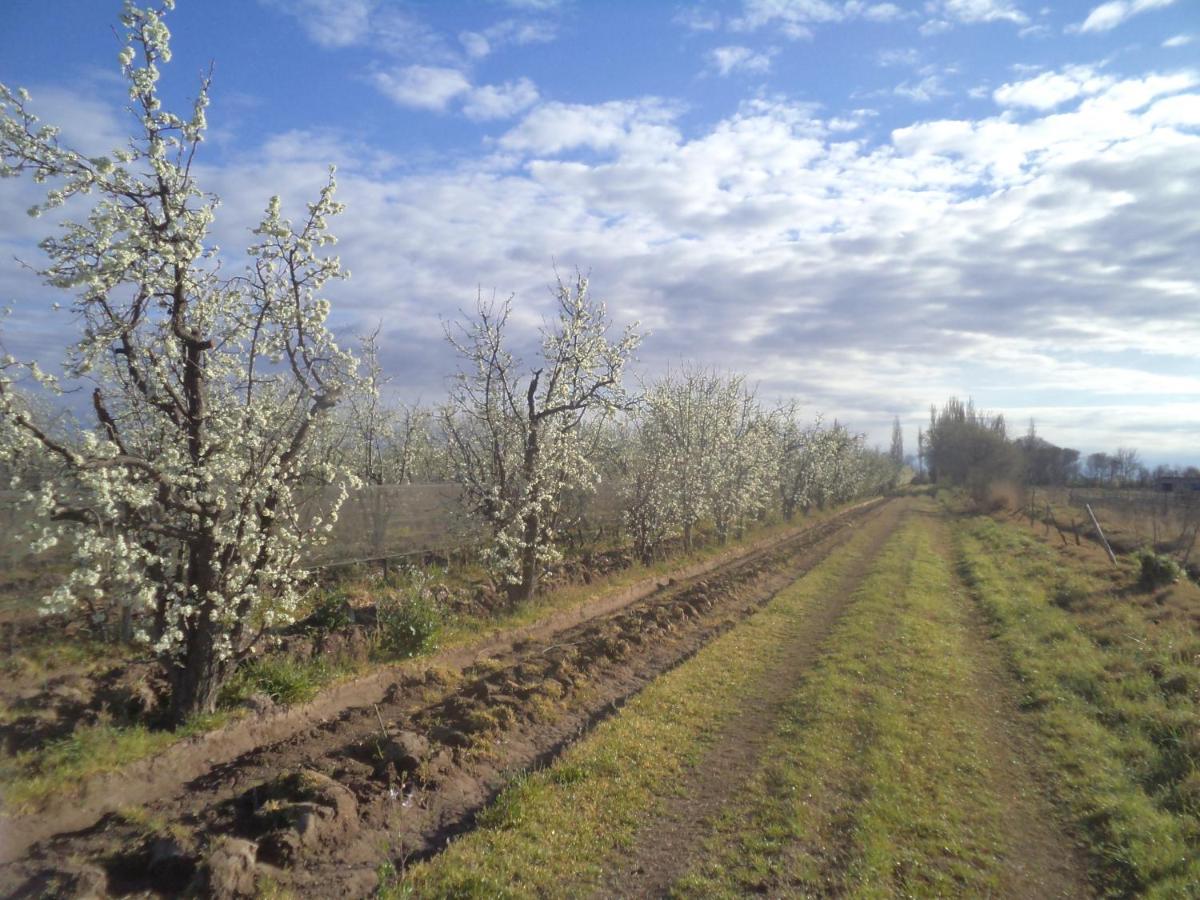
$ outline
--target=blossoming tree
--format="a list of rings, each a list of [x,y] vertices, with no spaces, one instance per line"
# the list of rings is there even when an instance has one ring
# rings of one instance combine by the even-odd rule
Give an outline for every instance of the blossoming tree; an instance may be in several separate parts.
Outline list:
[[[488,563],[515,603],[534,597],[542,569],[558,560],[556,521],[565,492],[593,486],[597,474],[587,455],[581,431],[585,419],[610,415],[628,403],[622,384],[624,371],[641,339],[632,325],[616,340],[609,336],[610,324],[604,305],[592,299],[586,277],[578,276],[574,284],[557,283],[557,319],[542,328],[541,363],[525,377],[522,363],[509,350],[506,332],[511,302],[498,306],[480,301],[475,316],[447,329],[447,337],[460,356],[461,366],[441,417],[453,473],[461,484],[468,509],[491,532]]]
[[[56,475],[30,487],[26,498],[40,522],[37,548],[66,539],[74,549],[76,566],[46,602],[50,611],[67,612],[102,595],[133,612],[139,635],[161,657],[169,672],[173,721],[213,708],[222,684],[267,628],[288,620],[299,602],[303,574],[296,565],[306,542],[319,541],[337,506],[322,519],[300,515],[300,478],[345,483],[336,463],[313,458],[312,441],[340,396],[355,379],[356,360],[338,346],[326,324],[330,304],[320,294],[329,280],[343,275],[337,258],[323,253],[334,240],[325,223],[340,210],[332,176],[297,225],[284,218],[278,197],[269,202],[243,275],[222,278],[208,234],[217,200],[199,190],[191,167],[205,131],[209,84],[204,80],[187,119],[165,110],[158,96],[159,65],[170,60],[167,2],[157,10],[126,4],[120,19],[127,33],[120,60],[137,126],[133,139],[110,157],[89,157],[59,143],[57,129],[39,124],[26,93],[0,86],[0,177],[28,176],[51,187],[33,215],[88,193],[94,198],[84,221],[70,222],[41,244],[50,264],[41,272],[48,285],[74,293],[73,310],[83,330],[62,364],[67,378],[90,387],[92,426],[69,441],[41,429],[18,382],[27,377],[59,390],[57,380],[7,357],[0,372],[0,461],[36,458],[53,462]]]

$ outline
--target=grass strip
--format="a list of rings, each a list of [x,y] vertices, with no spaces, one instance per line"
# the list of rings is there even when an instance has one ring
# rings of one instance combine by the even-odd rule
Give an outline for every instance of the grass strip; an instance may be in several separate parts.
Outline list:
[[[704,862],[675,885],[673,894],[682,897],[738,897],[756,893],[872,897],[913,896],[983,896],[998,893],[1004,848],[1000,830],[1000,801],[991,776],[967,634],[953,586],[952,565],[935,547],[934,523],[915,517],[891,539],[828,644],[827,652],[787,706],[778,731],[763,754],[764,763],[739,799],[720,815],[700,857]]]
[[[1124,589],[1077,570],[1066,557],[1016,527],[983,516],[963,520],[958,535],[963,575],[991,625],[1022,688],[1022,706],[1032,714],[1054,772],[1056,795],[1086,836],[1096,863],[1095,886],[1108,896],[1200,897],[1200,677],[1200,636],[1177,622],[1165,622],[1153,596],[1141,604],[1132,584],[1134,573],[1124,573]]]
[[[868,539],[865,528],[748,620],[705,647],[691,660],[649,685],[616,716],[601,724],[590,737],[566,751],[550,768],[516,778],[481,815],[476,829],[432,860],[400,872],[390,871],[381,892],[381,897],[454,897],[577,896],[599,885],[606,861],[630,846],[659,803],[670,796],[679,778],[702,758],[723,727],[777,667],[792,638],[802,630],[807,608],[824,600],[839,581],[842,571],[859,557]],[[403,847],[392,851],[402,859]]]

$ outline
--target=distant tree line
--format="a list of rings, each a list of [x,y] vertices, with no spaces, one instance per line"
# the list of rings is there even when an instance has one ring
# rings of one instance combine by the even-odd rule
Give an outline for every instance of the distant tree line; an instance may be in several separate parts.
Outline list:
[[[918,468],[922,478],[931,482],[964,487],[980,498],[994,485],[1004,483],[1016,485],[1049,486],[1080,485],[1114,487],[1149,487],[1162,478],[1175,476],[1200,477],[1200,470],[1193,466],[1182,468],[1160,465],[1152,470],[1144,465],[1136,448],[1120,447],[1115,453],[1097,452],[1083,457],[1079,450],[1056,445],[1037,434],[1035,423],[1031,421],[1025,434],[1010,439],[1004,415],[982,411],[969,399],[965,401],[952,397],[940,407],[931,406],[929,424],[918,433]]]

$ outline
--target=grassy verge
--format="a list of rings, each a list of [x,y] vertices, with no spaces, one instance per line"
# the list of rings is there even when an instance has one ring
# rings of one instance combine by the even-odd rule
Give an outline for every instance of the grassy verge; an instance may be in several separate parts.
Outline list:
[[[1186,601],[1138,593],[1133,570],[1121,572],[1116,585],[1076,570],[1061,554],[1016,527],[982,517],[964,518],[958,530],[962,570],[1021,684],[1023,706],[1032,714],[1053,766],[1057,796],[1086,836],[1097,863],[1097,887],[1108,895],[1178,897],[1200,895],[1200,666],[1200,637],[1180,616],[1166,614]]]
[[[284,707],[312,700],[324,687],[362,671],[363,665],[349,660],[318,658],[299,660],[287,657],[269,657],[257,660],[239,671],[223,690],[217,712],[193,718],[181,728],[171,731],[139,723],[102,722],[77,726],[71,734],[35,749],[0,757],[0,773],[4,814],[17,815],[32,812],[54,797],[68,794],[89,779],[159,753],[181,740],[213,730],[249,714],[241,704],[253,695],[264,695]]]
[[[971,654],[949,562],[936,548],[935,523],[915,518],[892,539],[856,597],[856,603],[829,641],[827,653],[788,705],[778,731],[763,754],[764,763],[737,800],[723,812],[699,858],[705,862],[675,885],[676,897],[737,897],[755,893],[852,896],[987,896],[999,892],[1005,844],[1000,823],[1000,803],[991,766]]]
[[[517,778],[482,815],[477,829],[429,862],[389,876],[381,893],[385,897],[481,897],[578,895],[599,884],[607,860],[629,846],[658,803],[669,796],[682,773],[696,763],[743,704],[777,668],[793,637],[802,627],[806,609],[823,600],[860,553],[867,537],[860,534],[737,628],[708,645],[689,662],[654,682],[613,718],[600,725],[591,737],[567,751],[551,768]],[[393,854],[403,857],[403,847],[394,847]]]
[[[10,815],[32,811],[49,797],[70,791],[89,778],[115,770],[131,761],[160,753],[178,740],[213,729],[229,720],[228,712],[196,718],[175,732],[155,730],[139,725],[98,724],[79,728],[72,734],[38,749],[0,758],[0,782],[3,786],[4,811]]]

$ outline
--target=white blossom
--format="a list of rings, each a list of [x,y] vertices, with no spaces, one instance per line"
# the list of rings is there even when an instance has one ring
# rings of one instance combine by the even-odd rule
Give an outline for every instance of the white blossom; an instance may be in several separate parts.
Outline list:
[[[176,718],[211,706],[221,681],[269,624],[287,621],[300,600],[302,551],[325,534],[300,513],[302,482],[337,483],[348,479],[341,464],[311,452],[330,410],[356,379],[356,360],[336,344],[326,324],[330,306],[321,291],[341,274],[337,258],[318,255],[331,242],[326,221],[341,211],[332,174],[297,224],[285,219],[278,198],[271,198],[242,276],[221,278],[207,238],[217,199],[198,190],[191,170],[206,125],[207,79],[186,119],[163,109],[157,95],[160,65],[170,58],[164,11],[138,8],[127,1],[121,17],[128,43],[119,56],[141,132],[109,157],[89,158],[58,143],[56,130],[38,124],[24,93],[0,85],[0,177],[28,176],[51,185],[38,211],[60,205],[89,190],[97,196],[84,221],[69,222],[40,244],[50,261],[42,274],[47,283],[75,295],[71,309],[83,330],[62,364],[68,379],[91,384],[93,427],[69,436],[55,436],[42,427],[16,382],[21,375],[57,391],[57,381],[33,365],[0,367],[0,463],[34,459],[54,467],[29,502],[42,521],[38,548],[60,540],[74,548],[75,567],[44,603],[48,611],[94,610],[102,596],[127,607],[145,638],[171,667]]]

